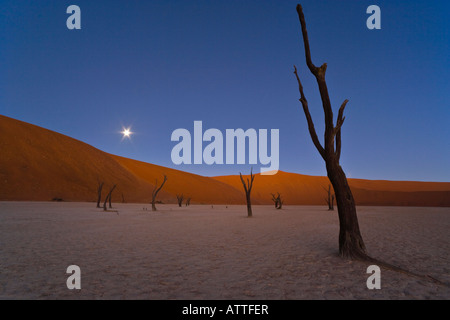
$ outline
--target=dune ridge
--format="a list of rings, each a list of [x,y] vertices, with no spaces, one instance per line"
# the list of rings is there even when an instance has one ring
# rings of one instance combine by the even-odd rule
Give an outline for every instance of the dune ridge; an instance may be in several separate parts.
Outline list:
[[[0,201],[49,201],[53,199],[61,199],[65,201],[96,201],[98,182],[106,182],[103,191],[103,199],[112,184],[117,184],[117,189],[113,194],[113,202],[126,202],[149,203],[156,178],[161,183],[164,174],[168,176],[168,181],[158,196],[158,200],[167,203],[175,203],[177,193],[192,198],[192,203],[203,204],[244,204],[245,198],[241,183],[238,175],[211,177],[206,177],[106,153],[85,143],[59,133],[8,117],[0,115]],[[381,181],[358,179],[348,179],[358,205],[407,206],[450,206],[450,183],[442,182]],[[324,205],[326,194],[325,189],[329,184],[328,177],[312,176],[279,171],[276,175],[268,176],[257,175],[252,193],[253,204],[272,204],[270,193],[281,192],[286,205]]]

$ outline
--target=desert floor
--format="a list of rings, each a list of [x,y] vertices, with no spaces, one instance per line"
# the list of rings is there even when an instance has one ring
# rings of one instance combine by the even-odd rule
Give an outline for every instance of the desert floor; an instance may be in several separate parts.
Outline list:
[[[450,299],[450,266],[449,262],[450,242],[450,208],[374,207],[358,207],[358,214],[362,233],[370,255],[414,272],[433,276],[447,285],[443,285],[381,268],[381,290],[369,290],[366,285],[368,263],[347,261],[338,256],[338,223],[337,212],[330,212],[320,206],[286,206],[281,210],[276,210],[271,206],[253,206],[254,218],[246,218],[246,206],[196,205],[180,208],[174,205],[158,205],[159,212],[151,212],[151,205],[133,204],[116,204],[117,212],[104,212],[90,203],[0,202],[0,299]],[[81,269],[81,290],[69,290],[65,283],[70,275],[65,272],[69,265],[78,265]]]

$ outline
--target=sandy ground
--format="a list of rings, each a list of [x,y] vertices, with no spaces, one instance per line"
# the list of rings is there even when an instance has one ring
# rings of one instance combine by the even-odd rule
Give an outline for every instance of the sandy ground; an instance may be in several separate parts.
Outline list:
[[[287,206],[278,212],[271,206],[254,206],[254,218],[248,219],[245,206],[194,206],[179,208],[174,205],[159,205],[159,212],[145,211],[143,204],[117,204],[117,212],[103,212],[90,203],[0,202],[0,299],[450,299],[450,266],[449,262],[450,242],[450,208],[358,207],[361,230],[369,252],[372,256],[421,274],[428,274],[444,282],[447,286],[420,279],[385,269],[381,270],[381,290],[368,290],[366,269],[369,264],[344,260],[337,256],[338,215],[318,206]],[[70,290],[66,288],[67,267],[74,264],[81,268],[81,290]]]

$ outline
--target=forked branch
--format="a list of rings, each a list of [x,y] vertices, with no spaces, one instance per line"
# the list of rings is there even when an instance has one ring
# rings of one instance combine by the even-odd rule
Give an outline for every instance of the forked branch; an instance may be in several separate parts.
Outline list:
[[[319,141],[314,125],[309,109],[307,100],[304,93],[302,84],[298,74],[296,66],[294,64],[294,73],[297,79],[297,81],[299,86],[299,90],[301,97],[299,100],[301,103],[307,120],[309,132],[313,142],[316,148],[322,157],[323,158],[325,159],[325,151]]]
[[[254,179],[255,176],[252,174],[252,170],[251,169],[250,180],[247,178],[246,180],[248,181],[244,181],[242,174],[240,172],[240,177],[242,184],[243,184],[246,195],[251,193],[252,188]]]
[[[337,121],[335,129],[336,141],[336,156],[338,161],[340,160],[341,148],[341,128],[345,120],[345,117],[343,116],[344,110],[348,102],[347,98],[341,106],[339,110]]]
[[[327,86],[325,79],[325,75],[327,67],[326,62],[319,68],[315,66],[312,62],[308,36],[305,19],[302,7],[299,3],[296,8],[301,25],[303,40],[305,51],[306,62],[311,72],[315,77],[318,85],[325,117],[325,135],[324,148],[328,153],[334,151],[334,135],[333,114]],[[317,149],[317,143],[313,135],[310,134]],[[299,82],[299,78],[297,75],[297,79]],[[308,120],[309,127],[311,127]]]
[[[164,175],[164,179],[161,185],[158,188],[158,181],[156,178],[155,185],[155,186],[152,192],[152,211],[156,211],[156,207],[155,205],[156,201],[156,197],[158,193],[163,187],[166,181],[167,181],[167,177],[168,176]]]
[[[111,208],[112,207],[111,202],[112,193],[116,187],[116,185],[115,185],[110,189],[109,193],[108,193],[103,205],[103,210],[106,211],[107,211],[106,205],[109,200],[109,208]]]
[[[253,186],[254,176],[251,169],[250,179],[245,179],[248,181],[245,181],[241,173],[240,174],[240,178],[244,188],[246,196],[247,208],[248,213],[248,217],[252,217],[251,198],[251,191]]]

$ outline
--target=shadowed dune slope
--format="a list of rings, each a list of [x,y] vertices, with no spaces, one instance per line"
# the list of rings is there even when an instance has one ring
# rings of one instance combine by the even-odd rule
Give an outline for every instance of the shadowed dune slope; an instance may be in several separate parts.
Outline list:
[[[110,186],[116,183],[117,187],[113,194],[113,202],[133,202],[146,203],[150,202],[155,180],[160,184],[165,174],[168,178],[166,184],[158,195],[158,200],[168,203],[175,203],[177,193],[192,198],[192,203],[217,204],[242,204],[246,201],[239,175],[214,177],[205,177],[177,170],[109,154],[82,142],[61,134],[17,120],[0,115],[0,200],[25,200],[48,201],[57,198],[67,201],[96,201],[98,182],[104,181],[103,200]],[[450,183],[395,181],[376,181],[357,179],[348,179],[358,205],[446,206],[450,206]],[[257,175],[252,193],[252,204],[271,204],[271,193],[280,192],[286,204],[298,205],[309,204],[324,205],[329,180],[325,177],[310,176],[279,171],[276,175],[266,176]]]

